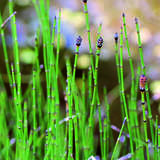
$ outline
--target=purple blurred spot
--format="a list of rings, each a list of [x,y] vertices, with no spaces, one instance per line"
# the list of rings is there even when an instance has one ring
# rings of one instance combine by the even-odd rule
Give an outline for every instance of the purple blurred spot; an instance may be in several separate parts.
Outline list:
[[[99,156],[95,156],[95,158],[96,160],[100,160],[100,157]]]
[[[11,145],[15,143],[16,141],[15,137],[14,139],[13,137],[10,141],[10,143]]]
[[[124,143],[125,139],[125,136],[123,134],[120,138],[120,142],[123,143]]]
[[[40,69],[43,69],[44,67],[44,65],[42,63],[40,66]]]

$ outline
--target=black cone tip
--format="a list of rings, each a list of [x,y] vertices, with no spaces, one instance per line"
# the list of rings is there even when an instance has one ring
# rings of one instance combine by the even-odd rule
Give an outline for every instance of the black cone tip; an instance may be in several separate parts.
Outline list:
[[[79,37],[76,39],[76,46],[80,46],[82,41],[82,40],[81,36],[77,36]]]
[[[137,25],[138,21],[138,18],[136,16],[135,18],[135,22]]]
[[[87,3],[87,0],[81,0],[85,3]]]
[[[115,42],[117,43],[118,41],[118,35],[117,31],[114,35]]]

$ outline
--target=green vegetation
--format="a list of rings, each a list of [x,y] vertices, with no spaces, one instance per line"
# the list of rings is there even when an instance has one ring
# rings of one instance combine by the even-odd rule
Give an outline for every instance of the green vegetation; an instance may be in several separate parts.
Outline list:
[[[82,75],[82,85],[80,88],[76,82],[76,76],[77,62],[81,46],[82,38],[79,36],[75,42],[76,49],[75,51],[74,64],[71,63],[70,57],[65,57],[66,71],[66,78],[62,73],[61,68],[59,64],[60,60],[61,48],[60,42],[61,38],[61,9],[57,18],[53,17],[53,27],[50,26],[49,15],[49,9],[50,1],[39,0],[39,2],[32,0],[34,6],[39,20],[39,26],[36,33],[34,50],[36,59],[33,65],[32,74],[30,77],[31,82],[25,92],[26,93],[22,93],[21,68],[19,57],[19,46],[17,38],[16,15],[14,11],[14,2],[11,0],[9,2],[9,11],[11,27],[13,56],[14,61],[10,63],[5,37],[4,24],[9,23],[2,19],[2,15],[0,13],[0,26],[1,40],[8,79],[12,96],[11,98],[8,96],[2,76],[0,74],[0,95],[1,99],[0,104],[0,159],[7,160],[34,160],[38,159],[51,160],[86,160],[93,159],[97,154],[97,147],[100,151],[99,156],[104,160],[111,159],[113,160],[122,157],[121,159],[152,159],[157,160],[160,155],[160,127],[158,124],[158,116],[153,120],[152,116],[149,93],[149,87],[146,78],[146,70],[143,58],[143,51],[141,42],[139,22],[137,18],[135,19],[140,59],[140,66],[134,66],[127,34],[127,30],[125,14],[122,15],[123,26],[120,30],[120,37],[117,32],[114,37],[115,43],[115,59],[117,70],[119,93],[120,101],[118,106],[121,110],[121,115],[122,119],[119,123],[123,126],[119,129],[111,125],[110,116],[110,105],[107,96],[107,90],[104,86],[103,96],[99,94],[98,85],[98,75],[101,52],[103,45],[103,39],[101,35],[102,24],[99,25],[98,30],[95,55],[91,45],[91,34],[87,4],[87,0],[83,0],[85,19],[86,17],[86,28],[88,36],[88,42],[90,58],[90,65],[88,69],[88,74],[84,71]],[[123,50],[125,43],[128,53],[128,59],[130,68],[131,82],[130,92],[126,95],[125,88],[125,83],[123,70],[124,50]],[[42,72],[39,59],[40,45],[42,45],[45,75],[46,95],[44,92],[44,88],[42,88]],[[138,91],[141,95],[141,101],[142,113],[139,118],[137,109],[138,103]],[[98,124],[99,131],[98,143],[95,137],[96,123],[96,117],[98,111]],[[116,130],[119,134],[116,142],[114,141],[112,129]],[[65,105],[65,114],[62,110]],[[64,94],[62,97],[62,91]],[[146,109],[148,112],[146,115]],[[141,79],[142,77],[146,80]]]

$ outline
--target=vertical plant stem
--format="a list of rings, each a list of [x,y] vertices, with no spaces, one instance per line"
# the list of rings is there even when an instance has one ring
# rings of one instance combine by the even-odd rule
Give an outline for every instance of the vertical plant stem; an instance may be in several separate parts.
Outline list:
[[[72,156],[73,152],[73,148],[72,144],[73,138],[73,131],[72,133],[73,128],[72,113],[72,104],[71,99],[72,101],[71,94],[71,85],[72,81],[71,68],[69,60],[67,59],[66,63],[67,71],[67,80],[68,84],[67,89],[67,96],[69,108],[69,135],[68,139],[69,137],[68,148],[68,160],[72,160],[73,158],[73,154]]]
[[[24,154],[26,158],[26,160],[28,159],[26,150],[27,148],[28,132],[28,124],[27,111],[27,103],[25,100],[24,105],[24,146],[25,152],[24,150],[25,154]]]
[[[97,92],[97,82],[98,70],[98,66],[99,58],[100,50],[97,50],[96,58],[95,69],[94,85],[94,88],[92,100],[90,110],[89,125],[89,136],[91,137],[90,141],[90,145],[91,153],[89,154],[93,154],[93,141],[92,137],[93,135],[92,136],[93,132],[92,134],[93,130],[93,121],[94,107],[96,104],[96,100],[97,96],[96,98],[97,94],[96,96]]]
[[[129,109],[130,119],[132,129],[136,124],[135,125],[136,119],[136,113],[137,115],[136,108],[135,93],[135,83],[134,79],[135,81],[134,69],[132,57],[130,49],[130,45],[129,44],[127,32],[126,21],[125,15],[124,13],[122,14],[123,20],[123,27],[125,38],[126,45],[128,53],[129,65],[130,65],[131,79],[131,104],[129,105]],[[136,126],[134,131],[133,129],[133,136],[136,137],[136,134],[137,128]],[[137,146],[138,146],[137,142],[136,145]]]
[[[7,74],[10,86],[11,88],[12,84],[12,80],[11,73],[9,65],[9,62],[7,48],[5,38],[4,29],[2,28],[0,28],[0,32],[1,36],[2,44],[4,55],[6,68],[7,70]],[[0,12],[0,27],[2,24],[2,17]]]
[[[107,126],[106,130],[107,134],[106,136],[107,140],[106,149],[104,155],[105,153],[108,158],[109,153],[109,146],[110,142],[113,142],[114,141],[112,131],[109,129],[111,128],[110,125],[110,107],[107,96],[107,90],[105,86],[103,91],[104,93],[104,94],[105,108],[106,106],[105,110],[106,114],[107,119],[106,117]]]
[[[158,125],[158,157],[160,157],[160,125]]]
[[[112,160],[115,158],[117,147],[120,140],[121,136],[122,135],[124,126],[126,121],[126,116],[124,120],[125,121],[123,121],[121,129],[118,137],[113,151],[111,159]]]
[[[78,133],[78,128],[77,115],[74,119],[74,123],[75,137],[75,160],[79,160],[79,146]]]
[[[91,36],[90,31],[91,33],[90,28],[90,24],[89,20],[88,9],[87,2],[84,2],[84,10],[86,22],[86,29],[88,33],[88,37],[89,51],[90,54],[91,68],[94,76],[94,70],[95,70],[94,66],[93,53],[91,43]]]
[[[12,33],[13,49],[14,56],[15,68],[16,77],[17,91],[17,98],[20,111],[21,109],[21,75],[20,71],[19,58],[18,40],[17,36],[16,25],[16,20],[15,15],[14,15],[11,20],[11,29]],[[14,3],[13,0],[10,0],[9,3],[9,13],[12,14],[13,12]]]
[[[148,149],[149,145],[148,147],[149,142],[148,141],[147,128],[147,122],[146,117],[145,113],[146,115],[145,110],[145,103],[144,92],[141,91],[141,103],[143,114],[143,122],[144,126],[145,140],[146,145],[147,159],[149,160],[150,159],[149,156],[149,147]]]
[[[118,33],[115,33],[114,40],[115,38],[115,58],[116,62],[117,74],[119,87],[120,97],[121,110],[122,114],[122,115],[123,120],[125,116],[124,115],[123,103],[121,91],[121,87],[120,74],[120,67],[119,62],[118,47]]]
[[[61,24],[61,10],[59,10],[58,24],[58,28],[57,39],[57,49],[56,62],[56,78],[58,78],[58,72],[59,68],[58,70],[59,66],[59,57],[60,49],[60,45],[61,31],[60,33],[61,29],[61,26],[60,28]]]
[[[141,63],[141,71],[144,76],[146,75],[146,70],[143,57],[143,52],[141,40],[140,32],[138,20],[139,19],[135,18],[136,27],[137,33],[137,37],[138,41],[139,51]],[[146,97],[148,109],[148,115],[150,126],[151,138],[152,136],[152,142],[154,142],[154,135],[153,126],[153,122],[151,108],[150,102],[149,93],[148,83],[146,83],[145,88],[146,93]]]
[[[107,120],[105,117],[104,122],[104,126],[103,124],[104,128],[103,141],[103,159],[106,160],[107,158],[107,154],[108,156],[107,151],[107,147],[109,147],[107,144],[107,140],[108,142],[107,137]]]
[[[154,159],[157,160],[158,160],[158,153],[157,155],[158,151],[157,143],[158,141],[158,115],[156,115],[155,129],[155,136],[154,149]]]
[[[133,141],[132,136],[130,123],[128,111],[126,101],[124,90],[123,70],[123,29],[121,26],[120,41],[120,71],[121,87],[121,91],[124,107],[125,115],[127,119],[127,125],[130,137],[130,145],[131,153],[133,156],[134,151],[133,150]]]
[[[32,101],[33,105],[32,108],[33,106],[33,160],[35,159],[36,151],[36,140],[37,142],[36,135],[36,126],[37,126],[36,122],[37,124],[36,119],[36,83],[35,79],[36,75],[36,71],[34,69],[33,72],[33,79],[32,77],[33,84],[32,93],[33,103]]]

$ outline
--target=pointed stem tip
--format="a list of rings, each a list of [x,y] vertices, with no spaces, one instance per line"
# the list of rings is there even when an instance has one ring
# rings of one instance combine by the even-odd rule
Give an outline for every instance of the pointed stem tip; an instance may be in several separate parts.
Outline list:
[[[138,18],[135,17],[135,22],[137,25],[138,21]]]
[[[123,17],[125,17],[125,13],[123,11],[122,16]]]
[[[116,32],[114,36],[115,42],[116,43],[118,43],[118,33]]]
[[[87,3],[87,0],[81,0],[84,2],[82,3]]]

